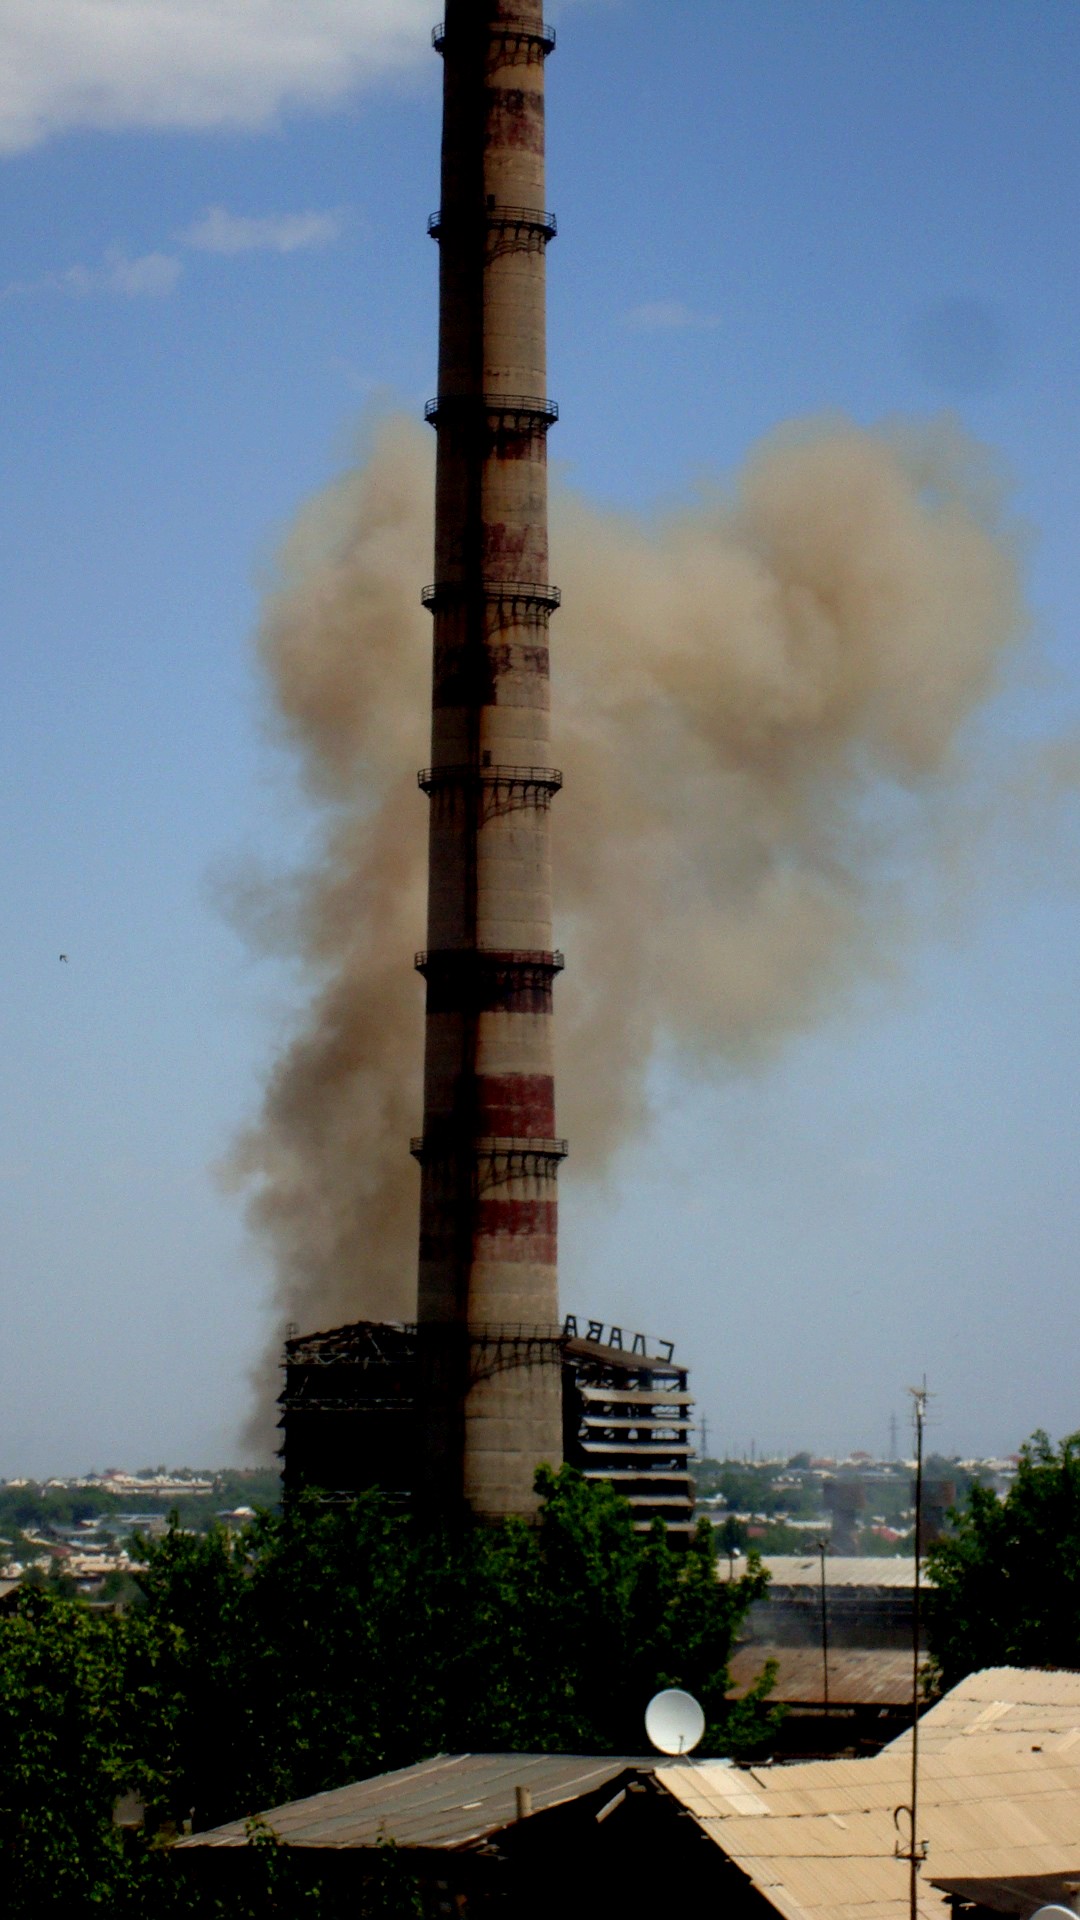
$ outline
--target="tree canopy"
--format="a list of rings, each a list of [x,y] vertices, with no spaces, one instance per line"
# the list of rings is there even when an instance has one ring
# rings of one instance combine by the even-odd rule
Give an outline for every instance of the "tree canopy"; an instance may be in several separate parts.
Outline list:
[[[738,1625],[766,1582],[756,1561],[739,1581],[717,1581],[712,1531],[704,1523],[686,1552],[672,1552],[660,1527],[647,1539],[636,1534],[625,1501],[567,1469],[541,1472],[541,1521],[442,1534],[425,1532],[374,1493],[344,1510],[305,1500],[283,1515],[262,1514],[244,1532],[195,1536],[176,1527],[147,1549],[139,1603],[119,1615],[92,1615],[79,1603],[42,1592],[26,1595],[13,1618],[0,1621],[0,1908],[12,1917],[202,1913],[162,1843],[189,1822],[201,1829],[446,1750],[640,1752],[644,1706],[659,1686],[683,1685],[695,1693],[706,1710],[705,1753],[752,1750],[768,1739],[776,1715],[767,1702],[768,1674],[745,1702],[727,1702],[727,1662]],[[124,1838],[111,1819],[116,1799],[136,1791],[148,1810],[142,1835]],[[255,1829],[271,1888],[289,1869],[270,1837]],[[260,1911],[285,1911],[277,1896]]]
[[[983,1485],[971,1485],[967,1504],[957,1514],[953,1533],[931,1547],[927,1565],[934,1584],[927,1600],[931,1647],[945,1686],[951,1686],[968,1672],[995,1665],[1080,1668],[1080,1433],[1064,1438],[1056,1450],[1045,1433],[1038,1431],[1022,1450],[1015,1479],[1004,1500]]]

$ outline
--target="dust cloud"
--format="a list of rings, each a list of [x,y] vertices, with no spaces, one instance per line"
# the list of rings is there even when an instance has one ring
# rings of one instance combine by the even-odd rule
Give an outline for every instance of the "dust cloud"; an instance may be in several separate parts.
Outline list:
[[[554,757],[566,780],[553,809],[557,943],[568,957],[557,991],[559,1125],[572,1141],[567,1173],[601,1174],[619,1145],[647,1122],[646,1070],[661,1047],[695,1073],[751,1064],[896,963],[919,922],[919,901],[954,858],[978,723],[1025,632],[1017,546],[991,459],[950,420],[869,431],[832,419],[789,429],[764,444],[730,485],[654,520],[604,512],[556,489],[552,503],[552,573],[564,590],[553,631]],[[414,771],[428,759],[430,620],[417,601],[432,552],[433,436],[395,417],[378,427],[368,459],[305,507],[284,546],[257,640],[276,715],[319,819],[318,851],[306,871],[281,882],[292,946],[312,982],[309,1007],[269,1073],[261,1113],[238,1143],[231,1168],[274,1267],[277,1317],[251,1433],[265,1441],[281,1328],[292,1320],[305,1331],[359,1317],[408,1318],[414,1313],[418,1179],[407,1141],[419,1129],[424,989],[411,964],[424,932],[426,808]]]

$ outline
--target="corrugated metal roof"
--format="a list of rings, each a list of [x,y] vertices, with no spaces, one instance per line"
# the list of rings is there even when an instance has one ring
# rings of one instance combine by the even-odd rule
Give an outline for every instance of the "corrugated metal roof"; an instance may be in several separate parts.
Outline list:
[[[905,1920],[908,1910],[908,1866],[895,1857],[897,1834],[893,1813],[910,1798],[910,1755],[898,1742],[872,1758],[737,1769],[712,1763],[662,1765],[656,1777],[787,1920]],[[920,1764],[919,1838],[929,1841],[929,1861],[920,1884],[920,1913],[928,1920],[946,1920],[946,1900],[928,1879],[1010,1878],[1080,1872],[1080,1741],[1020,1745],[1011,1735],[972,1731],[934,1745]],[[1066,1692],[1071,1693],[1080,1676],[1066,1675]],[[999,1692],[1006,1689],[1000,1672],[993,1676]],[[991,1677],[983,1676],[983,1705]]]
[[[1059,1744],[1080,1740],[1080,1673],[1062,1670],[1046,1671],[1005,1667],[984,1670],[967,1676],[920,1718],[920,1752],[928,1752],[959,1738],[970,1738],[990,1733],[1019,1747],[1052,1740]],[[904,1751],[910,1743],[910,1733],[904,1732],[890,1746]]]
[[[1071,1870],[1069,1873],[969,1879],[934,1878],[932,1884],[942,1891],[983,1907],[1005,1913],[1029,1915],[1042,1904],[1071,1905],[1077,1874]]]
[[[283,1841],[300,1847],[363,1848],[391,1838],[403,1846],[451,1850],[475,1847],[516,1820],[516,1787],[527,1787],[536,1813],[604,1789],[629,1770],[655,1771],[657,1779],[786,1920],[908,1920],[908,1866],[896,1857],[894,1810],[910,1798],[910,1756],[903,1738],[872,1758],[739,1768],[717,1762],[661,1762],[631,1758],[524,1755],[449,1755],[269,1811],[264,1818]],[[1039,1674],[999,1668],[972,1677],[923,1718],[930,1735],[920,1768],[918,1837],[930,1845],[918,1892],[920,1920],[949,1920],[945,1896],[932,1882],[1014,1881],[1049,1876],[1080,1877],[1080,1726],[1080,1674]],[[180,1842],[181,1847],[241,1847],[247,1838],[243,1821]],[[1026,1726],[1033,1717],[1053,1722],[1050,1733]]]
[[[912,1653],[887,1649],[829,1648],[828,1659],[829,1704],[887,1706],[907,1704],[912,1694]],[[736,1649],[729,1664],[732,1683],[729,1693],[738,1698],[755,1682],[767,1660],[776,1660],[780,1669],[771,1699],[794,1705],[821,1704],[825,1693],[821,1648],[779,1646],[766,1643],[748,1643]]]
[[[561,1755],[469,1754],[440,1757],[265,1811],[261,1816],[283,1843],[298,1847],[364,1849],[392,1839],[398,1846],[455,1850],[475,1845],[517,1820],[516,1787],[528,1788],[535,1813],[596,1791],[631,1767],[651,1771],[655,1761],[613,1757],[593,1758]],[[248,1843],[247,1825],[243,1819],[178,1842],[181,1847],[238,1847]]]
[[[864,1556],[825,1556],[826,1588],[914,1589],[914,1557]],[[821,1557],[813,1555],[763,1555],[762,1565],[770,1573],[772,1589],[787,1587],[821,1587]],[[718,1575],[721,1579],[740,1578],[746,1571],[746,1559],[736,1559],[733,1565],[722,1552],[718,1562]],[[922,1574],[922,1584],[929,1584],[924,1566]]]

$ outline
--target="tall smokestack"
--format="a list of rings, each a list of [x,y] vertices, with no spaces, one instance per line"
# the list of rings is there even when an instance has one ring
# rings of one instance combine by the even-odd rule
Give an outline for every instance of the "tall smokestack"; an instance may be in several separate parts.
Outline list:
[[[429,226],[440,247],[439,392],[426,411],[438,433],[434,583],[423,595],[434,621],[431,765],[419,778],[430,798],[428,946],[417,962],[427,987],[423,1136],[413,1146],[422,1167],[418,1309],[422,1364],[421,1493],[442,1512],[490,1518],[533,1511],[535,1466],[562,1458],[556,1255],[556,1174],[566,1146],[555,1137],[551,988],[562,958],[552,951],[549,809],[562,777],[549,764],[548,621],[560,597],[548,581],[546,434],[558,411],[545,396],[545,251],[556,224],[544,207],[544,63],[555,42],[535,0],[447,0],[446,21],[433,35],[445,67],[441,206]]]

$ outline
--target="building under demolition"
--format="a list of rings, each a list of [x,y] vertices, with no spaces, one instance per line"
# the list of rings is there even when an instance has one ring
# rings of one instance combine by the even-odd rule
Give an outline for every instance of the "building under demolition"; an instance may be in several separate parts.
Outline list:
[[[609,1481],[629,1501],[637,1530],[646,1531],[657,1517],[663,1520],[674,1543],[692,1529],[694,1489],[689,1470],[693,1405],[686,1369],[675,1360],[672,1345],[589,1321],[582,1332],[572,1315],[556,1337],[530,1328],[501,1329],[497,1340],[471,1342],[472,1365],[492,1372],[513,1367],[526,1377],[535,1366],[560,1368],[562,1420],[561,1457],[594,1481]],[[404,1504],[411,1500],[419,1467],[422,1382],[416,1326],[363,1321],[308,1336],[295,1334],[284,1343],[284,1388],[280,1396],[284,1492],[287,1500],[307,1490],[339,1502],[375,1487]]]

